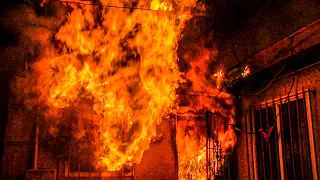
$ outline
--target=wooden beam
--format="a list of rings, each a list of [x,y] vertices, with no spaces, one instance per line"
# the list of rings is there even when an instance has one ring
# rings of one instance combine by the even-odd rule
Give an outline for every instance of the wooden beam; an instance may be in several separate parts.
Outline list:
[[[246,60],[246,64],[248,64],[251,70],[251,76],[255,73],[271,66],[293,55],[293,49],[295,53],[300,52],[313,46],[320,44],[320,18],[312,23],[304,27],[283,39],[269,47],[261,51],[252,57]]]

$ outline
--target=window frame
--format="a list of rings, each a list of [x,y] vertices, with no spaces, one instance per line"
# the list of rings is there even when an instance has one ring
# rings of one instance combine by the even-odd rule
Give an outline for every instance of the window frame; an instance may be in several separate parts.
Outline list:
[[[77,178],[75,177],[81,178],[85,178],[89,177],[96,178],[98,177],[103,178],[118,178],[127,179],[129,178],[134,179],[135,175],[135,166],[130,166],[131,171],[126,173],[123,168],[121,170],[117,171],[90,171],[92,172],[86,171],[79,171],[81,170],[75,171],[71,171],[70,165],[70,161],[65,161],[64,166],[64,178]],[[118,174],[121,173],[121,175]]]
[[[252,108],[251,113],[252,124],[248,123],[252,128],[253,132],[258,132],[254,125],[256,121],[255,122],[254,111],[260,108],[275,107],[275,114],[279,114],[280,110],[279,106],[288,102],[288,98],[290,103],[295,100],[304,99],[306,118],[307,124],[307,128],[309,139],[310,157],[312,172],[313,179],[316,180],[318,179],[318,175],[316,158],[315,145],[313,120],[312,111],[311,96],[310,89],[304,89],[304,90],[293,93],[276,98],[265,102],[259,103],[256,107]],[[283,151],[282,141],[283,141],[281,134],[281,116],[277,116],[276,121],[278,141],[277,146],[278,144],[278,153],[280,170],[280,174],[281,180],[285,180],[284,156]],[[257,152],[256,135],[253,135],[251,140],[253,151],[252,149],[253,163],[254,161],[253,173],[254,179],[259,179],[258,158]]]

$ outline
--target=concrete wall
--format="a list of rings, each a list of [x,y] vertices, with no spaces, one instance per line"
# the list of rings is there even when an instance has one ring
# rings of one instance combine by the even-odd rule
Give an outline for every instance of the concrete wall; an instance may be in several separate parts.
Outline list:
[[[237,62],[232,49],[231,39],[234,41],[235,53],[240,61],[245,60],[266,48],[286,37],[292,33],[320,18],[320,5],[319,1],[311,0],[289,0],[283,1],[263,1],[264,5],[260,7],[254,7],[256,12],[254,15],[246,18],[234,25],[228,28],[224,28],[225,24],[231,24],[237,17],[234,15],[226,19],[219,28],[219,24],[217,25],[220,32],[219,34],[214,34],[217,38],[214,43],[217,43],[219,54],[219,61],[228,68],[234,66]],[[229,6],[234,6],[235,11],[240,8],[243,1],[237,1],[236,3]],[[249,4],[247,10],[243,8],[243,15],[247,11],[251,11]],[[253,3],[249,0],[245,3]]]

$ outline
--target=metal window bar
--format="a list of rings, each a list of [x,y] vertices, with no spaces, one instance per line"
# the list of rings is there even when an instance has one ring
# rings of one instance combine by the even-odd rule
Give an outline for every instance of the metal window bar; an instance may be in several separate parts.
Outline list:
[[[251,132],[256,132],[256,129],[254,125],[255,123],[254,115],[255,113],[254,108],[251,108],[250,113],[249,121],[250,127],[250,132],[251,139],[250,137],[251,143],[251,149],[252,157],[251,155],[253,166],[253,178],[254,180],[259,179],[258,174],[258,169],[259,165],[256,161],[257,157],[257,147],[256,149],[257,144],[253,142],[256,142],[256,134],[255,134]]]
[[[263,138],[263,133],[259,133],[255,136],[260,136],[255,142],[251,144],[253,162],[258,164],[257,166],[259,170],[254,170],[254,178],[256,177],[258,172],[259,179],[318,179],[315,151],[314,146],[313,123],[311,109],[310,90],[304,90],[285,96],[280,97],[260,104],[252,110],[253,114],[249,116],[250,132],[252,132],[252,123],[255,123],[255,129],[263,128],[265,133]],[[270,133],[267,137],[269,127],[275,126],[273,131],[277,133]],[[247,154],[249,157],[248,140],[248,135],[246,135]],[[248,131],[247,120],[245,117],[245,125],[246,131]],[[253,140],[253,134],[250,134],[250,139]],[[304,145],[307,151],[303,152]],[[251,179],[250,172],[248,177]],[[258,153],[254,155],[255,150]],[[269,152],[267,154],[265,157],[265,152]],[[273,126],[271,119],[273,119]],[[255,145],[256,150],[253,149]],[[247,158],[248,162],[249,164],[249,158]]]
[[[277,132],[273,134],[275,134],[274,138],[275,144],[275,151],[278,152],[279,152],[278,141],[279,137],[278,137],[279,135],[278,134],[279,128],[277,124],[278,123],[273,124],[275,125],[275,132]],[[275,103],[274,98],[272,101],[272,119],[277,122],[277,118]],[[277,174],[278,180],[281,176],[280,167],[280,161],[279,156],[276,156],[276,164]],[[266,100],[266,105],[268,108],[268,103]]]
[[[126,169],[131,171],[127,172],[125,172],[125,167],[123,168],[119,171],[112,172],[110,171],[96,171],[90,172],[92,171],[85,172],[81,171],[81,168],[82,162],[80,159],[77,163],[78,169],[77,167],[77,171],[71,171],[70,162],[65,162],[65,174],[64,178],[66,178],[75,179],[73,178],[80,179],[82,178],[91,179],[101,178],[106,179],[120,179],[124,180],[131,179],[133,180],[135,176],[134,167],[135,166],[131,166]]]
[[[283,155],[287,154],[285,152],[286,150],[285,149],[284,140],[283,142],[284,138],[283,131],[284,133],[283,124],[282,118],[283,120],[282,101],[282,97],[279,97],[280,101],[279,109],[278,112],[280,115],[280,135],[281,143],[280,141],[282,149],[280,149],[279,153],[281,154],[280,158],[281,158],[283,163],[282,163],[283,165],[282,172],[283,170],[284,178],[288,179],[287,178],[287,173],[285,173],[287,168],[286,167],[286,161],[284,159]],[[277,106],[276,104],[275,106]],[[289,100],[290,102],[290,99]]]
[[[266,167],[265,169],[266,164],[265,161],[266,163],[265,158],[265,154],[264,149],[265,151],[264,145],[264,141],[263,136],[260,136],[260,141],[261,145],[260,143],[261,149],[260,148],[261,152],[261,157],[262,165],[261,163],[262,167],[263,175],[263,179],[267,179],[266,176]],[[258,128],[263,127],[262,121],[262,117],[261,106],[260,104],[259,111],[259,125],[257,126],[261,126],[256,128],[258,129],[260,129]]]
[[[199,114],[189,113],[187,114],[175,114],[174,134],[175,138],[174,147],[176,162],[176,166],[177,170],[176,171],[177,175],[176,178],[177,180],[180,179],[179,176],[180,174],[178,173],[182,170],[179,170],[179,153],[178,155],[179,150],[178,143],[179,139],[177,137],[178,132],[181,127],[180,125],[179,127],[179,123],[188,122],[195,122],[197,127],[194,127],[203,130],[208,128],[208,125],[205,120],[207,119],[206,116],[207,115]],[[208,161],[204,161],[206,169],[204,169],[205,173],[205,174],[208,178],[208,173],[207,168],[209,165]],[[208,159],[209,153],[208,149],[206,147],[206,160]],[[206,141],[206,145],[204,146],[208,147],[208,141]],[[207,138],[208,133],[207,130],[205,135]],[[184,128],[189,127],[187,124]],[[186,131],[186,129],[183,130]]]
[[[294,152],[293,141],[293,127],[291,121],[290,100],[287,101],[288,109],[288,116],[289,128],[290,126],[289,131],[290,140],[289,142],[291,151],[290,152],[290,157],[292,161],[292,165],[291,169],[292,167],[293,178],[294,180],[296,179],[295,166]],[[289,96],[288,94],[288,98],[289,100]]]
[[[231,177],[232,173],[232,169],[230,168],[230,164],[226,156],[222,156],[221,149],[221,141],[220,143],[214,133],[215,129],[217,131],[219,127],[225,126],[224,128],[228,126],[220,122],[218,118],[214,113],[207,111],[205,115],[206,116],[200,115],[196,115],[193,117],[201,117],[203,118],[195,119],[190,120],[193,121],[202,121],[205,117],[206,137],[206,174],[207,178],[205,179],[212,180],[223,179],[228,180],[232,179]],[[175,115],[175,118],[176,126],[179,122],[178,115]]]
[[[248,168],[247,166],[248,170],[248,176],[249,178],[247,179],[251,180],[251,175],[250,170],[251,172],[250,163],[249,153],[248,140],[248,133],[245,133],[246,141],[246,148],[247,156]],[[245,131],[248,132],[248,128],[247,125],[248,127],[247,123],[248,125],[247,120],[247,113],[246,111],[244,115],[245,119]]]
[[[299,147],[298,152],[299,150],[300,166],[304,167],[303,166],[303,154],[304,152],[302,150],[302,145],[301,130],[301,126],[300,122],[301,124],[299,113],[296,113],[297,117],[297,124],[298,132],[298,136],[297,140]],[[296,92],[296,111],[299,112],[298,94]],[[301,170],[301,174],[304,178],[306,175],[304,172],[304,168],[300,168]]]
[[[207,130],[206,145],[207,143],[206,152],[207,154],[206,159],[207,169],[206,167],[207,175],[207,179],[209,180],[224,179],[228,180],[231,179],[231,170],[229,166],[230,166],[227,156],[222,154],[221,143],[218,139],[215,132],[218,132],[220,127],[221,128],[226,129],[227,125],[223,123],[221,123],[220,115],[215,114],[211,112],[207,111],[206,114],[206,126]],[[211,164],[212,160],[213,158],[213,164],[212,162]]]

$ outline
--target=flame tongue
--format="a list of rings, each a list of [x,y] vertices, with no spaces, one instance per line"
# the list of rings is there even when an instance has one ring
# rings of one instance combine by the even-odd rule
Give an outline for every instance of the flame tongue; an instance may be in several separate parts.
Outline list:
[[[163,116],[169,113],[175,104],[176,96],[175,91],[181,76],[177,65],[177,57],[176,53],[177,45],[182,30],[186,21],[192,17],[189,11],[185,10],[195,5],[196,0],[167,1],[153,0],[135,0],[129,1],[101,0],[100,4],[124,7],[140,7],[148,10],[120,8],[112,8],[105,6],[99,6],[79,5],[75,6],[68,19],[56,35],[56,39],[65,44],[62,55],[40,60],[34,66],[37,73],[37,80],[33,91],[40,94],[40,102],[51,108],[45,116],[63,121],[71,121],[61,114],[71,110],[76,115],[79,131],[75,136],[79,138],[83,137],[86,124],[92,123],[99,126],[98,141],[96,139],[96,155],[100,165],[105,167],[109,170],[118,170],[125,164],[139,163],[145,150],[149,148],[150,141],[156,134],[156,126],[160,123]]]

